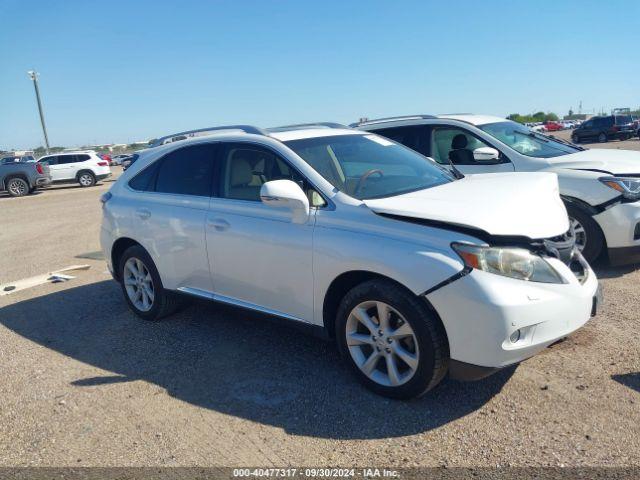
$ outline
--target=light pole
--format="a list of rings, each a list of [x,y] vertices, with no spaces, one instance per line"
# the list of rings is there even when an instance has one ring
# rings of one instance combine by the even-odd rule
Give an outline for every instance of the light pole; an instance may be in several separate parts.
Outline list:
[[[44,135],[45,143],[46,153],[49,154],[49,144],[47,132],[44,117],[40,96],[37,77],[40,75],[36,71],[32,70],[27,72],[29,76],[33,81],[38,107],[40,119]]]

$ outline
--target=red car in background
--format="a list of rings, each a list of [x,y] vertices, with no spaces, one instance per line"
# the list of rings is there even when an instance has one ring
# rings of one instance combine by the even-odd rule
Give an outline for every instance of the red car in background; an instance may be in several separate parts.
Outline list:
[[[553,121],[546,121],[545,123],[544,121],[544,126],[546,129],[546,131],[556,131],[563,130],[564,128],[560,123]]]
[[[111,156],[108,154],[98,154],[99,157],[108,162],[111,167],[112,165],[113,167],[114,163]]]

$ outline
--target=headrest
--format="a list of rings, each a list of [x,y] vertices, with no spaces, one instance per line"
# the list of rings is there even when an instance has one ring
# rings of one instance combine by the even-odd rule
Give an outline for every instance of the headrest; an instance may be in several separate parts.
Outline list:
[[[242,157],[237,157],[233,156],[231,162],[230,183],[231,187],[246,186],[252,181],[253,177],[252,168],[248,160]]]
[[[457,134],[453,139],[452,141],[451,148],[455,150],[460,149],[465,149],[467,146],[467,137],[463,134]]]

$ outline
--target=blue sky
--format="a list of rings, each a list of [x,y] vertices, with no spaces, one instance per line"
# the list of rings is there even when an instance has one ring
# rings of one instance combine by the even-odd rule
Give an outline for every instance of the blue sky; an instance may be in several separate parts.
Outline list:
[[[66,145],[137,141],[185,129],[245,122],[262,126],[313,121],[351,122],[359,118],[411,113],[471,112],[503,115],[541,110],[563,113],[583,100],[583,111],[640,106],[640,29],[640,1],[605,2],[600,0],[472,1],[300,1],[72,1],[0,0],[0,148],[31,148],[43,143],[32,84],[25,73],[33,67],[41,73],[40,84],[51,145]]]

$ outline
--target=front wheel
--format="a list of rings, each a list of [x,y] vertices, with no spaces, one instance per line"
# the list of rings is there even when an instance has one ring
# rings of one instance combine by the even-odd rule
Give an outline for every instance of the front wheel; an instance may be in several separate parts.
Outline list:
[[[336,320],[336,338],[341,354],[346,358],[359,380],[372,391],[387,397],[406,399],[420,396],[436,386],[446,374],[449,361],[449,346],[443,326],[422,300],[393,282],[385,280],[372,280],[357,286],[347,293],[341,303]]]
[[[135,314],[146,320],[158,320],[174,312],[181,306],[181,302],[177,295],[164,289],[157,269],[149,254],[140,246],[132,246],[125,251],[119,262],[119,277],[123,293],[130,308]]]
[[[576,240],[576,246],[586,260],[590,263],[594,261],[598,258],[604,247],[605,240],[600,228],[590,215],[581,209],[571,205],[567,205],[567,209],[571,226],[574,232]]]
[[[574,144],[578,144],[580,143],[580,139],[577,134],[573,134],[572,137],[572,141]]]

